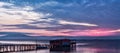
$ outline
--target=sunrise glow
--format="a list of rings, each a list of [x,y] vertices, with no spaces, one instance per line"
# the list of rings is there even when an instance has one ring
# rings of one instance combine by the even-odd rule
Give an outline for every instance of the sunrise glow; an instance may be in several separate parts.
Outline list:
[[[120,30],[119,23],[120,19],[118,18],[120,17],[119,14],[120,9],[119,9],[118,5],[114,3],[115,1],[103,2],[105,1],[99,2],[101,1],[96,1],[92,3],[91,2],[89,3],[88,1],[88,3],[84,1],[79,3],[79,1],[75,2],[76,3],[71,2],[67,2],[53,1],[48,1],[40,2],[36,3],[36,2],[31,3],[31,1],[25,2],[27,1],[20,1],[20,3],[13,0],[14,1],[0,1],[0,31],[1,33],[6,32],[14,32],[26,34],[29,34],[29,36],[115,36],[120,34]],[[91,7],[95,6],[94,7],[94,8]],[[103,4],[105,5],[102,5]],[[110,7],[107,7],[108,6]]]

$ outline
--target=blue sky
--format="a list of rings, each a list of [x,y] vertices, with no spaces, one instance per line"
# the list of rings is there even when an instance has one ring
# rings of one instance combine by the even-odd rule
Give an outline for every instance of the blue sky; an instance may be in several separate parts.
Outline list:
[[[119,25],[120,19],[120,0],[0,0],[0,32],[16,32],[25,33],[29,33],[29,35],[34,36],[42,36],[40,35],[49,36],[112,36],[110,35],[115,36],[120,34],[120,23]]]

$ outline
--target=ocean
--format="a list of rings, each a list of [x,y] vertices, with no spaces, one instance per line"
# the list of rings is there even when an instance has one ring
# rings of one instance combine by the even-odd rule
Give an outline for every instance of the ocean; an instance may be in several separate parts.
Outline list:
[[[100,41],[81,41],[83,42],[79,41],[78,41],[75,48],[70,50],[58,51],[52,51],[49,49],[41,49],[32,51],[28,51],[14,52],[8,52],[11,53],[120,53],[120,41],[118,40],[119,41],[115,40],[114,41],[110,40],[105,40],[107,41],[103,40],[102,41],[98,40]],[[34,41],[25,41],[23,42],[33,43],[37,43]],[[46,43],[48,44],[48,42],[43,42],[45,41],[39,42],[41,41],[37,42],[38,43],[43,43],[41,44]],[[14,42],[16,41],[13,41],[12,42],[16,43]],[[18,41],[17,41],[16,42],[17,42],[21,43]],[[3,40],[2,42],[4,42]],[[9,42],[10,42],[10,41],[9,40]],[[22,40],[21,42],[22,43]]]

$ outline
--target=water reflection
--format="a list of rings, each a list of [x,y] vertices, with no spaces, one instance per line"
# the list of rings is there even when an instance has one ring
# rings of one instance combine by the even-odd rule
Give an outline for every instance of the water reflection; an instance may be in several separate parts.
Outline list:
[[[50,53],[71,53],[72,51],[72,53],[76,51],[76,47],[72,48],[68,47],[63,47],[65,48],[62,48],[50,49]]]
[[[99,46],[98,44],[94,45],[80,45],[76,46],[76,49],[64,48],[61,50],[57,50],[43,49],[42,50],[40,49],[41,50],[31,51],[17,52],[10,52],[13,53],[120,53],[120,48],[119,44],[115,43],[117,44],[109,44],[109,45],[106,43],[99,43]]]
[[[118,49],[114,49],[102,48],[98,48],[86,47],[77,47],[76,52],[75,50],[73,51],[53,51],[55,52],[51,51],[49,52],[51,53],[120,53],[120,50]]]
[[[115,49],[110,49],[106,48],[108,49],[104,48],[97,48],[85,47],[79,47],[78,49],[77,47],[77,52],[84,53],[118,53],[119,50]]]
[[[114,48],[115,49],[111,48],[104,48],[90,47],[77,47],[76,50],[67,51],[63,50],[65,51],[50,51],[49,49],[39,50],[33,51],[19,52],[10,52],[13,53],[120,53],[120,49],[116,48],[118,49]]]

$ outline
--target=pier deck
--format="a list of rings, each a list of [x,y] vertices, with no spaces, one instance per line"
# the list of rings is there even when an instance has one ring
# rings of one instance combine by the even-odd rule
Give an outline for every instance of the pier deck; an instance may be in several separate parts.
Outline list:
[[[50,46],[46,44],[0,44],[0,52],[13,52],[26,51],[34,50],[46,48],[46,49]]]

